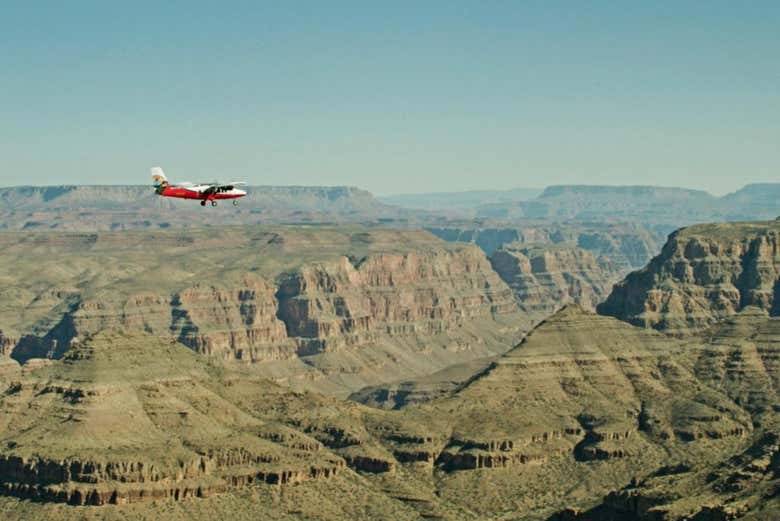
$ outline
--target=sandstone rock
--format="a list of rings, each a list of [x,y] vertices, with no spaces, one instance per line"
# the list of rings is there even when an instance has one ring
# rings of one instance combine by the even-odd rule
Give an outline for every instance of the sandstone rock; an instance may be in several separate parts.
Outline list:
[[[166,498],[177,500],[214,494],[255,482],[280,485],[336,476],[345,466],[344,458],[323,449],[321,444],[305,434],[259,418],[256,411],[242,409],[220,396],[227,392],[223,372],[180,344],[163,342],[150,335],[104,332],[76,345],[61,360],[27,371],[18,383],[8,388],[0,399],[0,436],[5,446],[0,458],[0,494],[75,505],[115,504]],[[277,392],[272,383],[257,381],[249,385],[258,395]]]
[[[490,259],[494,269],[499,275],[513,290],[521,309],[542,314],[549,314],[568,302],[574,302],[588,309],[593,309],[606,297],[621,274],[606,258],[596,259],[589,251],[574,247],[520,247],[516,248],[504,247],[493,254]]]
[[[752,305],[774,315],[780,308],[776,305],[780,262],[780,226],[775,220],[763,223],[742,223],[695,226],[683,229],[671,235],[661,254],[652,260],[646,268],[631,274],[615,288],[607,300],[598,308],[600,313],[614,316],[638,325],[679,333],[703,328],[719,319],[733,315]]]
[[[60,358],[76,342],[107,328],[147,332],[167,341],[174,339],[203,354],[228,361],[254,364],[258,372],[296,388],[314,389],[345,395],[366,385],[432,373],[447,366],[505,352],[539,317],[521,313],[505,283],[495,274],[484,254],[473,245],[449,245],[423,232],[310,230],[294,228],[279,231],[235,228],[225,237],[191,232],[51,234],[0,237],[14,257],[37,258],[37,274],[25,272],[3,289],[10,305],[0,310],[0,348],[22,362],[31,358]],[[10,259],[0,251],[0,264]]]

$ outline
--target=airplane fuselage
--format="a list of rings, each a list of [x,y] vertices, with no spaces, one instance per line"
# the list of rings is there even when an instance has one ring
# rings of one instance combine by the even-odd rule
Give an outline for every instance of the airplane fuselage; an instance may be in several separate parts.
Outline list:
[[[196,185],[183,187],[181,186],[169,185],[157,190],[159,196],[208,201],[231,199],[235,199],[243,197],[247,195],[246,191],[234,188],[217,190],[211,190],[211,185]]]

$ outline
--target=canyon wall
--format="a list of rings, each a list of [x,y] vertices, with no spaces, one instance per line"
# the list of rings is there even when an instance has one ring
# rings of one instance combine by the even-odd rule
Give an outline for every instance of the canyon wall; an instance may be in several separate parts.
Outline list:
[[[294,386],[346,393],[372,383],[433,372],[451,364],[498,354],[510,348],[543,315],[523,312],[517,307],[512,291],[494,271],[484,253],[472,244],[447,244],[423,232],[319,232],[319,237],[295,230],[254,235],[245,229],[235,229],[225,238],[199,239],[197,232],[114,234],[4,236],[14,256],[44,257],[40,282],[20,276],[3,288],[8,306],[0,310],[0,349],[18,360],[61,357],[72,344],[107,328],[140,331],[183,343],[196,352],[232,362],[254,362],[260,372]]]
[[[660,253],[644,268],[627,276],[598,309],[600,313],[617,317],[638,325],[679,333],[703,328],[719,319],[733,315],[749,306],[755,306],[773,315],[780,313],[780,277],[777,272],[780,267],[780,220],[756,223],[738,223],[692,226],[673,233]]]
[[[574,302],[588,309],[594,309],[610,293],[612,286],[619,278],[619,272],[609,260],[603,257],[597,258],[589,251],[574,247],[519,248],[505,247],[493,253],[490,259],[493,268],[515,293],[519,305],[523,310],[544,314],[550,314],[567,303]]]

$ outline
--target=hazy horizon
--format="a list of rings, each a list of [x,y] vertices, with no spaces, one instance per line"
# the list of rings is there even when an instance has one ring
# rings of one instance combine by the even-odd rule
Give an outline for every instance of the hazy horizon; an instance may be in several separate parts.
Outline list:
[[[724,195],[750,183],[775,182],[780,171],[780,69],[777,65],[780,3],[765,1],[742,5],[722,1],[702,2],[530,2],[489,5],[478,2],[403,2],[382,6],[357,2],[274,4],[250,1],[210,7],[200,2],[109,4],[97,2],[45,6],[6,5],[0,25],[0,185],[147,184],[150,166],[161,165],[172,180],[241,179],[255,185],[350,185],[383,196],[414,193],[509,189],[566,184],[679,186]]]

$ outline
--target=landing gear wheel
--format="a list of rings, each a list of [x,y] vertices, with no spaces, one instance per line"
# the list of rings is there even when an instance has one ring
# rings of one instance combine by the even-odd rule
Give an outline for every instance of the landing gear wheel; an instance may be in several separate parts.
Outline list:
[[[211,201],[211,205],[212,207],[216,207],[217,205],[217,201]]]
[[[234,205],[232,206],[238,206],[238,202],[237,200],[233,200],[232,204]]]
[[[200,203],[201,206],[205,207],[206,203],[205,199],[204,201],[203,199]]]

